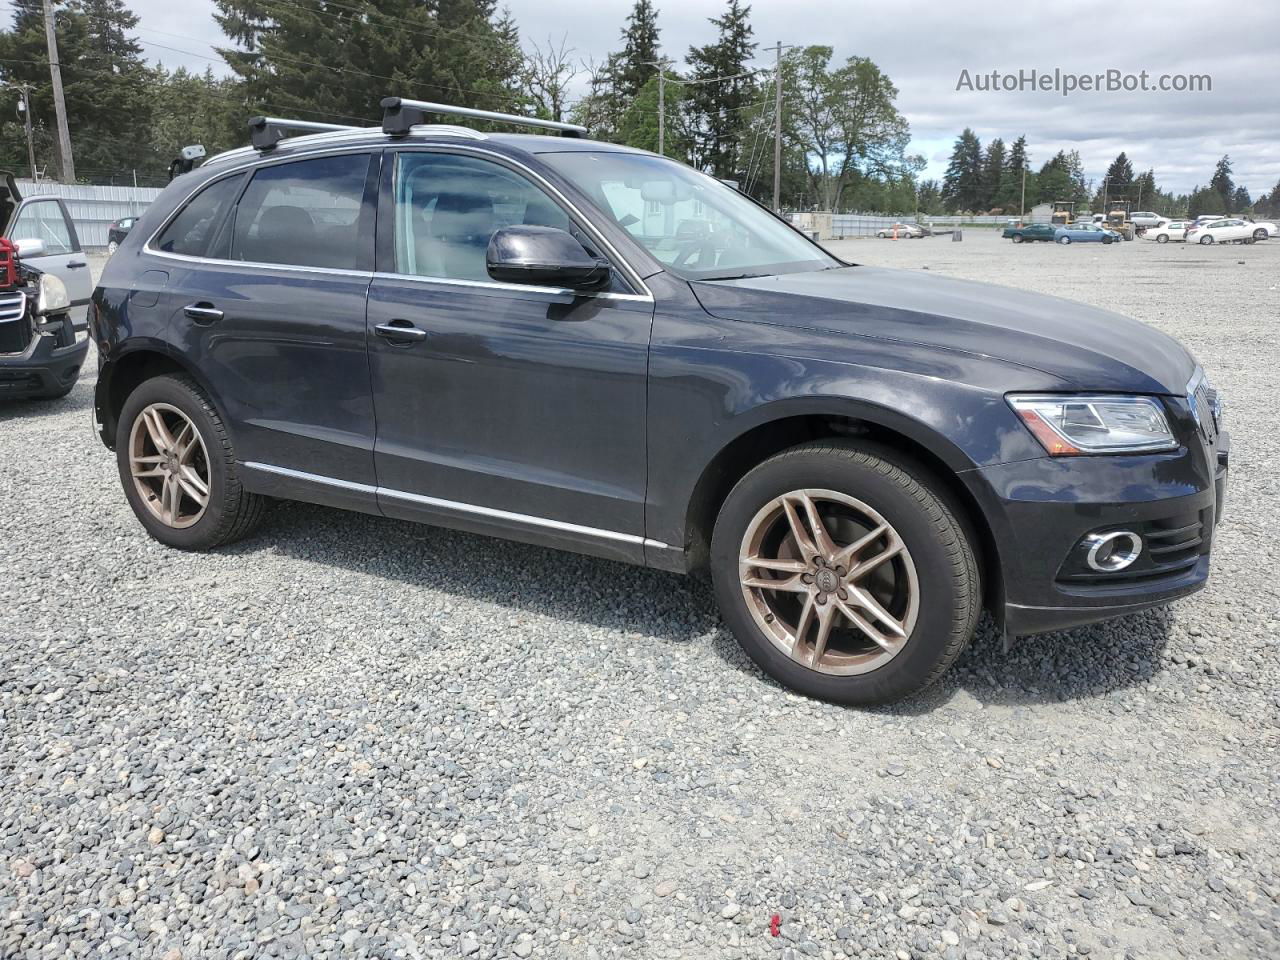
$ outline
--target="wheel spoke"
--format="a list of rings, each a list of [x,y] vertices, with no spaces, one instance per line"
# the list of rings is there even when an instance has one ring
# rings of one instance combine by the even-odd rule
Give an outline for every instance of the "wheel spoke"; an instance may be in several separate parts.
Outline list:
[[[186,421],[174,440],[174,451],[180,465],[187,463],[191,452],[198,446],[198,437],[190,421]]]
[[[174,440],[158,409],[151,407],[143,411],[144,422],[149,435],[157,451],[166,452],[172,449]]]
[[[160,477],[164,477],[166,474],[159,466],[153,466],[148,468],[142,467],[135,463],[132,468],[131,473],[134,478],[143,479]]]
[[[740,563],[744,571],[748,569],[755,569],[794,573],[802,573],[807,569],[807,565],[804,561],[779,558],[774,559],[762,557],[750,557],[741,560]]]
[[[196,478],[190,477],[180,473],[176,478],[176,482],[187,495],[201,507],[205,506],[208,500],[207,491],[200,489],[205,485]]]
[[[179,476],[185,483],[190,485],[201,497],[206,497],[209,491],[208,485],[195,469],[189,466],[182,466],[179,470]]]
[[[843,565],[849,567],[853,566],[852,560],[858,553],[868,545],[883,536],[889,529],[886,524],[881,524],[864,536],[842,548],[837,552],[835,558],[837,565]]]
[[[832,559],[836,552],[836,547],[820,516],[813,498],[806,494],[801,494],[801,501],[805,509],[813,537],[813,542],[820,554],[825,558]]]
[[[867,591],[852,586],[849,592],[854,603],[859,607],[867,611],[886,628],[895,637],[899,639],[906,639],[906,632],[903,623],[891,614]]]
[[[800,573],[791,577],[778,580],[761,577],[743,576],[740,581],[744,587],[790,592],[805,593],[809,592],[810,586],[802,581]]]
[[[164,481],[161,494],[163,511],[170,523],[174,524],[178,520],[181,501],[182,492],[175,476],[167,475]]]
[[[792,657],[802,663],[806,663],[808,658],[804,645],[806,636],[812,624],[817,605],[813,596],[809,595],[805,597],[802,608],[795,630],[790,652]]]
[[[848,578],[851,583],[855,583],[886,562],[895,557],[903,551],[905,545],[894,534],[888,547],[874,556],[864,561],[859,562],[850,572]]]
[[[887,652],[896,653],[901,644],[901,640],[894,638],[887,637],[857,611],[845,602],[837,601],[841,613],[869,638]]]
[[[817,667],[825,651],[835,619],[836,604],[829,602],[817,606],[817,629],[813,649],[809,659],[808,665],[813,668]]]
[[[799,549],[809,560],[818,555],[818,551],[795,509],[790,496],[783,496],[782,505],[793,537]]]

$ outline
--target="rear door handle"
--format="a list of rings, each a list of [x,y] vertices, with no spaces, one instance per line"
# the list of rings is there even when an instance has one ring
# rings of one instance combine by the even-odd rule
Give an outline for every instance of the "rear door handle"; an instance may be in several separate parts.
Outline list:
[[[87,261],[83,261],[79,262],[68,262],[65,266],[69,269],[73,269],[82,268],[88,266]]]
[[[376,325],[374,329],[377,335],[394,343],[407,344],[424,341],[427,337],[427,332],[416,327],[406,320],[393,320],[387,323]]]
[[[224,316],[224,312],[203,301],[185,306],[183,311],[185,315],[196,323],[205,325],[220,321]]]

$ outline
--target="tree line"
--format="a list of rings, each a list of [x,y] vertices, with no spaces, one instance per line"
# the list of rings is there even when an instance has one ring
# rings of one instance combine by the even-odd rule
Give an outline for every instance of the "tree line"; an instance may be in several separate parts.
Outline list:
[[[954,144],[948,167],[941,181],[925,180],[918,189],[919,209],[926,214],[963,213],[1018,214],[1042,203],[1075,202],[1079,211],[1104,212],[1109,201],[1129,200],[1132,210],[1152,211],[1169,217],[1191,217],[1214,213],[1280,218],[1280,181],[1272,191],[1254,200],[1245,186],[1234,183],[1230,156],[1221,157],[1206,187],[1196,186],[1190,193],[1176,194],[1159,188],[1153,167],[1138,173],[1124,150],[1118,153],[1099,182],[1086,178],[1078,151],[1059,151],[1034,170],[1023,135],[1007,147],[1002,137],[993,138],[984,149],[975,132],[966,127]]]
[[[618,48],[601,62],[580,59],[565,38],[523,38],[513,17],[493,0],[216,0],[215,19],[227,39],[227,47],[206,51],[210,66],[204,72],[150,65],[143,53],[169,49],[199,56],[196,38],[167,34],[154,41],[124,0],[61,0],[56,4],[59,53],[77,173],[85,181],[163,183],[169,162],[185,144],[202,143],[210,153],[245,143],[247,117],[262,113],[341,123],[378,123],[378,101],[391,92],[472,107],[583,123],[595,137],[656,151],[661,142],[666,154],[740,185],[761,200],[772,200],[776,67],[754,67],[759,52],[747,4],[732,0],[708,24],[707,43],[667,52],[653,0],[637,0],[620,31]],[[864,56],[838,60],[828,45],[786,49],[780,65],[783,76],[781,191],[784,206],[804,208],[908,210],[913,206],[921,158],[906,155],[910,129],[895,105],[897,89],[876,64]],[[0,83],[29,86],[37,166],[53,176],[59,168],[42,0],[12,0],[12,19],[0,33]],[[11,91],[0,87],[0,167],[27,174],[26,139]],[[659,137],[659,93],[664,130]]]

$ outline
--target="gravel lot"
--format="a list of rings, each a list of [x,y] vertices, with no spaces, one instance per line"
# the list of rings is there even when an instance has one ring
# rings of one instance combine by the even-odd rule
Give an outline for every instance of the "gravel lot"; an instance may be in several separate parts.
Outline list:
[[[1073,632],[1028,639],[1006,656],[988,623],[945,682],[899,708],[864,713],[798,699],[759,675],[720,626],[705,582],[456,533],[295,504],[276,509],[256,538],[214,555],[183,555],[148,540],[125,505],[110,457],[89,432],[92,373],[61,403],[0,405],[0,958],[515,957],[1133,958],[1280,957],[1280,589],[1280,484],[1267,464],[1279,459],[1280,241],[1246,247],[1010,245],[973,230],[965,238],[835,243],[851,259],[1000,282],[1110,306],[1181,336],[1227,393],[1235,450],[1231,491],[1210,589],[1169,609]]]

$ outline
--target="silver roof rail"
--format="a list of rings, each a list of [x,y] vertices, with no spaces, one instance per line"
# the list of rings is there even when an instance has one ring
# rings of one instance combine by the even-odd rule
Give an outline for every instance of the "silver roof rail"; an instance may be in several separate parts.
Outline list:
[[[380,102],[384,112],[382,126],[383,132],[388,135],[402,137],[408,135],[411,127],[425,123],[427,114],[437,114],[468,117],[485,120],[509,123],[554,130],[570,137],[585,137],[588,129],[579,125],[518,115],[501,113],[451,105],[393,97],[387,97]]]
[[[250,118],[251,144],[256,150],[265,151],[273,149],[286,135],[286,131],[325,132],[361,129],[353,126],[322,123],[318,122],[261,116]]]

